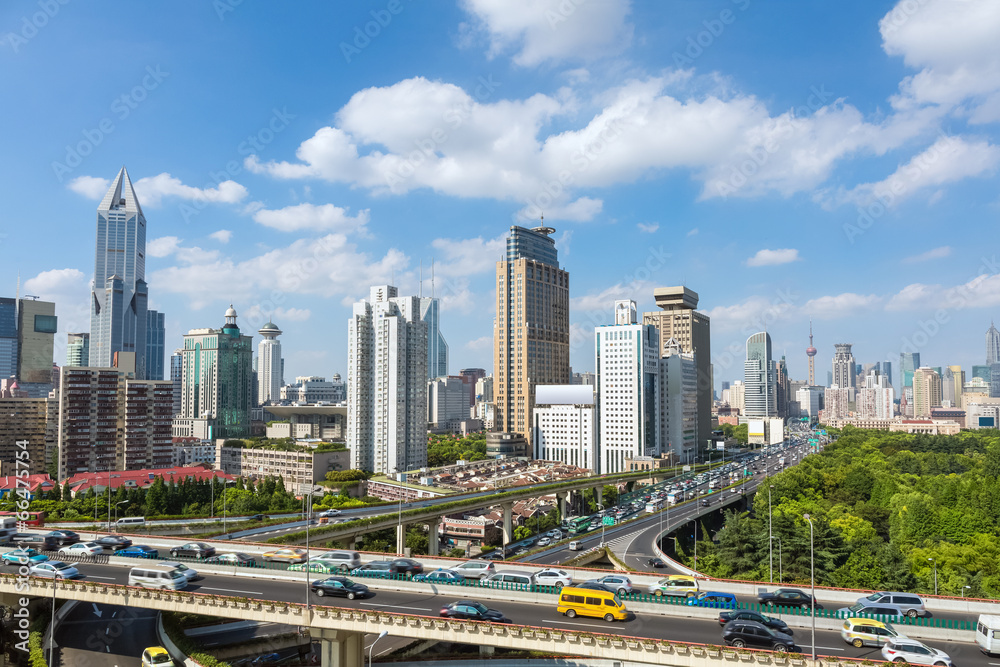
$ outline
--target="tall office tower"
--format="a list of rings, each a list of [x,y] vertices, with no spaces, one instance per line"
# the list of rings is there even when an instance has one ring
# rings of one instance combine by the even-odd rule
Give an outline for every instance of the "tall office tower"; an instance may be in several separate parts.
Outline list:
[[[848,387],[842,388],[835,384],[824,390],[824,420],[837,419],[842,419],[849,416],[849,404],[852,398],[852,390]]]
[[[242,335],[237,324],[237,313],[231,304],[225,314],[225,323],[221,329],[204,328],[190,330],[184,337],[182,376],[182,395],[181,418],[197,423],[193,427],[199,438],[244,438],[250,436],[250,412],[252,405],[252,335]]]
[[[22,390],[26,390],[31,398],[46,398],[53,385],[51,373],[53,361],[54,337],[57,330],[57,318],[55,314],[55,304],[32,297],[19,300],[17,305],[18,317],[17,367],[16,374]]]
[[[746,344],[746,357],[744,373],[745,397],[745,415],[749,417],[772,417],[777,415],[775,389],[775,369],[771,354],[771,338],[766,332],[760,332],[748,337]]]
[[[355,302],[348,326],[348,413],[346,442],[351,451],[351,467],[381,474],[410,471],[425,466],[427,459],[427,346],[428,324],[420,318],[420,297],[399,297],[396,286],[383,285],[370,287],[370,301]]]
[[[775,376],[776,388],[776,404],[777,416],[784,418],[788,416],[788,404],[790,400],[790,393],[789,380],[785,358],[783,355],[776,365],[776,372]]]
[[[714,384],[711,360],[710,331],[710,318],[705,314],[696,310],[699,299],[698,293],[683,286],[654,288],[655,304],[662,310],[643,313],[643,323],[655,325],[661,345],[672,338],[678,342],[684,352],[694,353],[698,371],[698,430],[697,441],[701,447],[712,437],[712,426],[711,415],[713,403]]]
[[[136,357],[136,377],[143,380],[146,376],[145,350],[148,291],[144,276],[146,221],[126,170],[123,166],[97,209],[97,222],[94,281],[91,300],[91,342],[90,363],[95,367],[112,367],[115,351],[135,352]]]
[[[559,268],[555,243],[551,236],[555,230],[550,227],[525,228],[512,225],[506,244],[506,258],[496,263],[497,295],[494,329],[494,431],[519,434],[530,439],[531,419],[534,403],[535,386],[541,384],[570,384],[569,337],[569,273]]]
[[[282,384],[282,367],[281,344],[277,337],[283,333],[270,319],[258,332],[264,338],[258,343],[257,366],[257,399],[255,405],[264,405],[277,403],[280,399],[280,395]]]
[[[599,474],[624,472],[626,459],[642,456],[654,456],[660,454],[659,429],[658,381],[660,349],[656,327],[651,324],[638,324],[635,301],[616,301],[614,312],[615,324],[595,326],[595,345],[596,359],[599,466]]]
[[[1000,363],[994,363],[990,365],[990,397],[1000,397]]]
[[[426,323],[428,328],[428,341],[427,368],[428,380],[448,375],[448,359],[449,347],[440,330],[440,304],[439,299],[432,297],[419,297],[420,319]]]
[[[172,441],[170,413],[173,401],[173,390],[171,381],[134,380],[131,372],[120,368],[66,367],[62,369],[58,425],[59,478],[63,479],[79,472],[87,472],[171,467],[172,461]]]
[[[487,374],[484,368],[467,368],[459,370],[459,376],[466,385],[468,397],[468,408],[474,407],[476,400],[476,386],[479,380],[486,377]]]
[[[594,395],[589,385],[541,385],[536,388],[536,403],[533,413],[533,429],[532,440],[534,444],[533,457],[539,460],[556,461],[596,472],[598,459],[595,420]]]
[[[912,353],[901,353],[899,365],[900,367],[900,388],[907,387],[913,388],[913,374],[916,369],[920,367],[920,352]]]
[[[682,351],[682,347],[676,340],[668,340],[666,345],[661,348],[663,355],[660,359],[659,402],[660,451],[664,453],[670,452],[674,457],[674,462],[694,463],[698,451],[697,432],[698,423],[697,404],[698,391],[696,354]]]
[[[961,366],[956,365],[952,365],[945,368],[942,375],[942,406],[958,409],[964,409],[963,396],[963,390],[965,382],[965,375]]]
[[[182,398],[183,362],[183,349],[175,349],[170,358],[170,379],[172,383],[173,391],[173,403],[172,414],[175,418],[181,414]]]
[[[798,389],[796,393],[796,398],[800,408],[800,414],[806,416],[812,420],[818,419],[824,388],[815,386],[807,385]]]
[[[741,415],[746,415],[745,396],[745,385],[743,381],[736,380],[738,381],[733,381],[729,388],[729,403],[730,407],[738,410]]]
[[[89,333],[67,333],[67,351],[66,366],[89,366]]]
[[[882,361],[879,370],[880,375],[884,377],[889,386],[893,386],[892,379],[892,365],[890,361]]]
[[[986,347],[986,364],[991,365],[995,363],[1000,363],[1000,332],[995,327],[991,320],[991,325],[985,335]]]
[[[427,420],[429,429],[446,430],[457,430],[459,422],[469,419],[470,412],[467,400],[467,386],[459,376],[445,376],[428,381]]]
[[[989,365],[972,365],[972,375],[970,379],[975,378],[980,378],[989,383],[991,378],[991,371]]]
[[[936,371],[928,367],[919,367],[914,371],[912,390],[913,388],[913,412],[916,417],[931,418],[931,408],[941,407],[942,388],[941,377]]]
[[[809,347],[805,350],[808,358],[808,386],[815,386],[815,357],[819,351],[813,346],[813,336],[811,323],[810,319],[809,340]]]
[[[833,385],[833,372],[831,371],[827,371],[826,374],[827,375],[826,386],[828,387]]]
[[[16,376],[17,370],[18,353],[17,349],[18,337],[17,299],[12,298],[0,298],[0,379],[7,379]]]
[[[888,378],[874,370],[864,377],[864,386],[858,390],[857,408],[859,417],[863,419],[891,419],[894,415],[894,391],[888,382]]]
[[[152,380],[164,380],[165,331],[165,315],[155,310],[147,310],[146,337],[145,357],[146,361],[146,378]]]
[[[835,354],[833,360],[833,383],[842,388],[854,389],[857,385],[856,378],[856,364],[851,350],[852,344],[839,343],[841,344],[835,344]]]

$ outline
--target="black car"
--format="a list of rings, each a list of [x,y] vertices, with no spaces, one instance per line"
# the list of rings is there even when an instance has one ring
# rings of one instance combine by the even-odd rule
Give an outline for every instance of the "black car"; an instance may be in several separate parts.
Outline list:
[[[40,551],[51,550],[55,550],[58,546],[56,539],[49,535],[44,535],[32,533],[16,533],[9,538],[11,544],[16,547],[29,548],[34,548]]]
[[[498,623],[511,623],[510,619],[505,617],[503,613],[497,610],[489,608],[479,602],[465,600],[453,602],[444,606],[439,613],[440,617],[454,618],[466,620],[473,620],[486,621]]]
[[[703,507],[709,507],[711,503],[710,499],[705,498],[700,501],[700,505]]]
[[[390,571],[394,574],[414,575],[423,573],[423,565],[415,560],[407,558],[398,558],[390,562]]]
[[[310,582],[310,589],[319,596],[322,597],[327,595],[345,597],[352,600],[358,597],[364,598],[370,595],[368,587],[362,584],[356,583],[345,577],[339,576],[334,576],[326,579]]]
[[[812,605],[812,597],[808,594],[798,589],[785,588],[781,588],[771,592],[765,592],[758,595],[758,603],[776,606],[807,608]]]
[[[666,563],[660,558],[651,558],[646,561],[646,565],[649,567],[658,568],[662,568],[666,567]]]
[[[747,610],[720,611],[719,620],[720,626],[724,626],[731,621],[751,621],[759,623],[775,631],[790,635],[794,634],[784,621],[763,615],[758,612]]]
[[[784,653],[789,652],[800,652],[799,648],[794,642],[791,636],[771,629],[758,622],[737,620],[727,623],[723,630],[723,639],[726,644],[739,648],[745,647],[771,650]]]
[[[197,558],[208,558],[215,555],[216,549],[208,544],[199,542],[193,542],[170,548],[169,554],[174,558],[182,556]]]
[[[133,544],[132,540],[126,537],[118,535],[106,535],[95,540],[95,542],[104,548],[104,550],[116,551],[130,546]]]
[[[74,544],[81,541],[80,537],[76,532],[67,530],[53,530],[47,534],[53,538],[58,546],[64,546]]]
[[[205,564],[213,564],[248,567],[256,566],[256,560],[250,555],[243,553],[225,553],[220,555],[216,555],[205,560]]]

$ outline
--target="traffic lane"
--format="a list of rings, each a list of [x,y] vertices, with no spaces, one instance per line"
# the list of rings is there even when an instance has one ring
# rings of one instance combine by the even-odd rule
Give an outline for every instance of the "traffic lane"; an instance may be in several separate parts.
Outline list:
[[[156,610],[144,608],[80,603],[59,623],[56,632],[56,642],[59,648],[58,664],[68,667],[139,667],[144,648],[160,644],[156,638]]]

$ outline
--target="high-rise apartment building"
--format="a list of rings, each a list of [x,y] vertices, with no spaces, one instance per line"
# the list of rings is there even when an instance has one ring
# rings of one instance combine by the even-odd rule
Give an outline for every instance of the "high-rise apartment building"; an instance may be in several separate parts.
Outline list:
[[[932,417],[931,408],[941,407],[942,393],[941,377],[934,369],[927,367],[919,367],[914,371],[913,382],[913,407],[914,417]]]
[[[739,411],[739,414],[744,415],[746,414],[745,397],[745,385],[743,381],[738,380],[731,382],[729,389],[729,406]]]
[[[470,408],[474,406],[476,401],[476,386],[479,380],[487,376],[486,370],[481,368],[465,368],[459,370],[459,377],[461,377],[467,388],[468,398],[468,405]]]
[[[90,364],[95,367],[112,367],[115,353],[121,351],[135,353],[137,379],[146,379],[146,334],[148,289],[144,278],[145,260],[146,222],[126,169],[122,167],[97,209],[97,222],[94,281],[91,300],[90,353]]]
[[[611,474],[625,471],[627,459],[643,456],[655,456],[660,454],[658,387],[660,349],[656,327],[651,324],[638,324],[635,301],[615,301],[615,324],[595,327],[595,350],[596,356],[599,474]]]
[[[824,420],[839,419],[847,418],[850,414],[849,404],[853,396],[853,391],[848,387],[840,387],[835,384],[830,387],[826,388],[824,392]]]
[[[672,286],[654,289],[655,304],[662,310],[643,313],[643,323],[656,326],[661,348],[666,341],[673,339],[680,344],[683,352],[694,353],[698,371],[698,430],[697,441],[702,446],[712,437],[711,411],[712,413],[714,383],[711,360],[710,319],[707,315],[696,310],[699,299],[698,293],[684,286]]]
[[[250,412],[252,405],[252,335],[242,335],[237,324],[237,313],[231,305],[225,313],[225,323],[221,329],[206,328],[190,330],[184,337],[182,369],[182,394],[181,417],[193,431],[184,434],[208,438],[244,438],[250,436]]]
[[[501,432],[514,433],[530,438],[535,386],[541,384],[570,384],[569,337],[569,273],[560,269],[554,240],[551,236],[555,230],[549,227],[525,228],[512,225],[507,241],[505,258],[496,264],[496,317],[494,327],[494,429]]]
[[[419,297],[420,309],[420,319],[427,324],[428,332],[428,362],[427,366],[428,380],[448,375],[448,363],[449,347],[440,330],[440,300],[434,297]]]
[[[783,355],[777,362],[775,368],[775,381],[776,403],[777,415],[783,418],[788,417],[788,404],[791,399],[790,388],[790,384],[785,357]]]
[[[444,376],[428,381],[428,398],[427,402],[428,410],[427,420],[429,429],[444,430],[453,430],[457,428],[459,422],[469,419],[470,415],[467,386],[460,376]]]
[[[765,332],[758,332],[748,338],[746,344],[746,356],[744,372],[745,409],[744,414],[748,417],[772,417],[777,416],[776,398],[775,367],[772,357],[770,336]]]
[[[355,302],[348,326],[348,415],[346,443],[351,452],[351,467],[383,474],[413,470],[426,465],[427,391],[427,323],[420,318],[420,297],[399,297],[396,286],[382,285],[370,288],[370,301]]]
[[[684,352],[682,346],[676,341],[668,340],[666,346],[661,347],[662,354],[659,366],[659,433],[660,453],[672,453],[675,462],[692,463],[696,460],[698,449],[698,402],[697,362],[695,353]]]
[[[89,333],[82,332],[80,333],[67,333],[67,345],[66,366],[89,366]]]
[[[16,377],[17,370],[18,352],[17,348],[18,342],[17,298],[0,298],[0,378],[5,380],[12,377]]]
[[[589,385],[538,385],[536,389],[536,403],[533,414],[533,432],[532,437],[534,459],[556,461],[597,472],[598,459],[594,397],[592,389]]]
[[[283,380],[282,374],[283,366],[281,352],[281,344],[278,337],[282,332],[273,322],[269,321],[257,332],[262,336],[262,340],[258,343],[257,366],[257,381],[258,385],[257,398],[257,405],[264,405],[279,402]]]
[[[991,365],[996,363],[1000,363],[1000,332],[995,327],[991,320],[991,326],[987,331],[985,336],[986,348],[986,365]]]
[[[58,398],[0,398],[0,476],[16,476],[24,470],[30,475],[45,473],[53,452],[57,448]],[[26,443],[23,447],[18,442]]]
[[[957,409],[963,409],[963,390],[965,382],[965,374],[961,366],[955,365],[950,365],[943,369],[942,380],[942,406]]]
[[[872,369],[864,378],[864,386],[858,390],[857,407],[858,416],[863,419],[890,419],[894,417],[894,391],[888,381],[887,377]]]
[[[146,325],[146,345],[145,349],[146,371],[146,378],[153,380],[164,380],[165,334],[165,315],[155,310],[147,310]]]
[[[851,350],[852,344],[841,343],[835,345],[835,354],[833,360],[833,383],[842,388],[854,389],[857,385],[856,378],[856,363]]]
[[[181,414],[182,405],[183,361],[183,350],[179,348],[174,350],[170,358],[170,379],[172,383],[173,391],[173,404],[172,413],[175,418]]]

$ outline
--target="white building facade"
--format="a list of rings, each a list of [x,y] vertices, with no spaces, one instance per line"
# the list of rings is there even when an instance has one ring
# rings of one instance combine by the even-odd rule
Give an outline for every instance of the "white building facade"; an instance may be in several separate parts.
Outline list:
[[[893,387],[889,384],[887,376],[872,372],[865,377],[865,385],[858,391],[857,405],[858,417],[862,419],[892,419],[895,415],[894,401],[895,397]]]
[[[263,405],[276,403],[280,400],[283,381],[282,370],[281,344],[277,338],[282,332],[274,323],[269,321],[257,332],[264,338],[258,344],[258,362],[257,367],[258,389],[258,404]]]
[[[332,404],[342,403],[347,400],[347,384],[343,382],[339,374],[334,374],[332,381],[327,381],[323,376],[299,376],[295,378],[295,383],[281,387],[281,401],[305,404],[327,403]]]
[[[693,462],[697,454],[698,417],[697,408],[697,398],[698,380],[695,353],[682,352],[682,348],[673,338],[662,345],[663,355],[660,360],[659,396],[660,450],[664,453],[669,452],[676,456],[675,460],[684,463]]]
[[[533,454],[535,459],[560,462],[597,472],[598,456],[595,423],[594,397],[591,385],[536,385],[536,402],[532,418],[532,433]]]
[[[824,391],[824,387],[812,386],[800,387],[796,393],[796,399],[800,407],[800,415],[814,420],[818,419]]]

